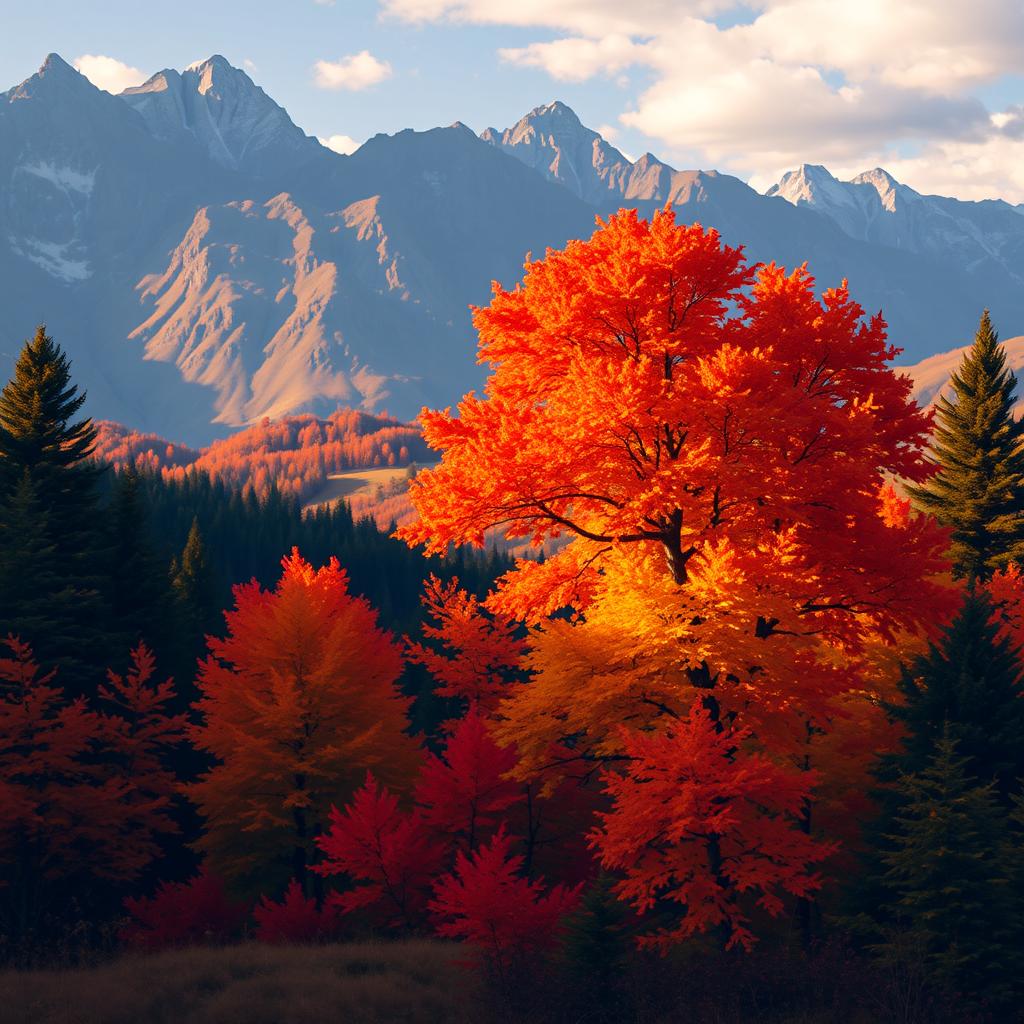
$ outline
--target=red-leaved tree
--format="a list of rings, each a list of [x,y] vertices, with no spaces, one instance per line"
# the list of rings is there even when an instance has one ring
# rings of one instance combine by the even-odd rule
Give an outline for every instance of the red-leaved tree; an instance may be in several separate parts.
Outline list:
[[[630,762],[628,773],[608,772],[604,786],[612,800],[612,810],[598,815],[602,823],[591,835],[605,868],[623,874],[616,891],[642,914],[651,911],[659,902],[670,901],[682,910],[678,921],[642,937],[641,943],[663,952],[679,941],[717,927],[723,930],[728,948],[738,944],[749,950],[755,940],[748,926],[747,898],[774,916],[782,910],[783,896],[806,897],[819,887],[820,879],[811,869],[833,849],[802,831],[797,821],[814,781],[814,773],[784,769],[761,754],[744,749],[750,738],[748,730],[722,728],[702,705],[696,704],[686,718],[660,734],[623,732],[622,743]]]
[[[549,948],[557,942],[563,919],[577,907],[580,889],[557,885],[548,890],[542,880],[530,880],[522,875],[523,857],[511,853],[512,838],[501,828],[488,843],[471,854],[457,853],[454,871],[437,881],[430,909],[437,922],[438,935],[464,941],[473,946],[500,977],[506,976],[508,969],[529,955]]]

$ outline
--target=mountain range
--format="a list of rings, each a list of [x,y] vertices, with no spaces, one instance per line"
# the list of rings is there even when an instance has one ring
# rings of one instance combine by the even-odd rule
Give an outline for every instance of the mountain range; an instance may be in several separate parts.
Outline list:
[[[412,418],[423,404],[444,407],[483,382],[468,307],[487,302],[493,279],[509,287],[520,277],[525,256],[591,233],[595,218],[629,204],[645,215],[670,203],[680,219],[718,228],[726,242],[745,245],[748,257],[793,266],[806,261],[823,288],[848,278],[854,295],[870,313],[882,309],[908,362],[968,341],[984,306],[1005,334],[1024,332],[1024,212],[1002,201],[971,203],[919,194],[878,169],[841,183],[823,168],[805,164],[762,195],[735,177],[713,171],[674,169],[648,153],[632,161],[558,102],[537,107],[508,129],[475,133],[464,125],[372,137],[350,156],[337,155],[306,134],[243,72],[218,55],[182,70],[166,70],[116,97],[100,90],[53,53],[35,75],[0,96],[0,374],[6,378],[21,342],[42,320],[69,353],[93,414],[196,445],[262,418],[304,411],[323,416],[340,404]]]

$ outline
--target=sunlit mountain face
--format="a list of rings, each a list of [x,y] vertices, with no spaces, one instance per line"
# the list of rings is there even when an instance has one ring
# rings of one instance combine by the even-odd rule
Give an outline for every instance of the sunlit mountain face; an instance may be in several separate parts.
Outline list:
[[[520,277],[525,256],[591,233],[595,217],[629,205],[645,215],[669,203],[680,220],[716,228],[751,259],[808,265],[823,289],[846,279],[868,314],[883,310],[906,363],[967,342],[983,306],[1009,334],[1023,321],[1024,215],[1004,202],[969,203],[918,194],[878,169],[841,183],[822,167],[801,166],[763,196],[735,177],[708,170],[678,170],[647,153],[632,161],[557,101],[535,109],[507,129],[488,128],[478,136],[463,125],[372,138],[349,157],[333,153],[307,134],[244,72],[217,55],[180,71],[167,69],[116,97],[101,91],[55,54],[35,74],[0,97],[0,303],[0,368],[6,373],[22,340],[42,318],[72,356],[94,414],[197,443],[270,415],[329,412],[340,404],[412,418],[424,404],[444,407],[482,383],[469,307],[487,302],[493,279],[510,286]]]

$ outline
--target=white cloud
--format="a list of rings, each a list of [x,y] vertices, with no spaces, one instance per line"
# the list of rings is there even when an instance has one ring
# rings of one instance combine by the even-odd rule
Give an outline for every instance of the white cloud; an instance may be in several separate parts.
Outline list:
[[[945,181],[948,192],[1022,195],[1024,117],[998,124],[979,98],[979,90],[1024,66],[1024,4],[1000,0],[667,0],[435,0],[380,0],[383,14],[410,22],[441,21],[534,28],[541,39],[498,51],[505,62],[542,69],[559,81],[583,81],[600,75],[618,82],[630,68],[640,69],[625,82],[620,123],[661,142],[662,155],[762,176],[807,161],[862,168],[884,158],[895,174],[900,167],[914,187],[932,188]]]
[[[596,39],[577,37],[534,43],[522,48],[504,48],[499,50],[500,58],[508,63],[543,68],[556,79],[563,81],[583,81],[599,74],[611,75],[639,61],[643,53],[642,48],[635,45],[627,35],[613,34]]]
[[[361,144],[349,136],[342,134],[335,134],[328,137],[318,137],[318,141],[325,147],[343,155],[348,155],[356,151]]]
[[[73,59],[74,67],[97,87],[114,94],[120,93],[127,88],[139,85],[146,81],[149,76],[139,69],[109,56],[101,55],[85,54]]]
[[[314,67],[315,81],[317,86],[325,89],[358,91],[370,87],[392,76],[391,65],[386,61],[380,60],[365,49],[356,54],[345,56],[334,62],[323,60],[317,61]]]

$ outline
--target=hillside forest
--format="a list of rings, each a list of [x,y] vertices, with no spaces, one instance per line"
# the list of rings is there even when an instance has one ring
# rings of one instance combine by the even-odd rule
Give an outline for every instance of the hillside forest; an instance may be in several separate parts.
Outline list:
[[[987,312],[946,396],[929,412],[915,405],[881,315],[866,316],[844,282],[818,295],[809,270],[750,263],[712,230],[676,223],[669,208],[645,220],[629,209],[599,221],[593,236],[527,262],[521,282],[473,311],[487,388],[411,424],[351,410],[266,421],[199,451],[88,417],[62,344],[40,325],[0,395],[0,933],[0,958],[12,968],[75,964],[171,948],[436,939],[455,944],[501,1020],[1015,1020],[1024,991],[1024,429],[1012,416],[1016,385]],[[399,483],[362,504],[316,500],[335,473],[391,467]]]

